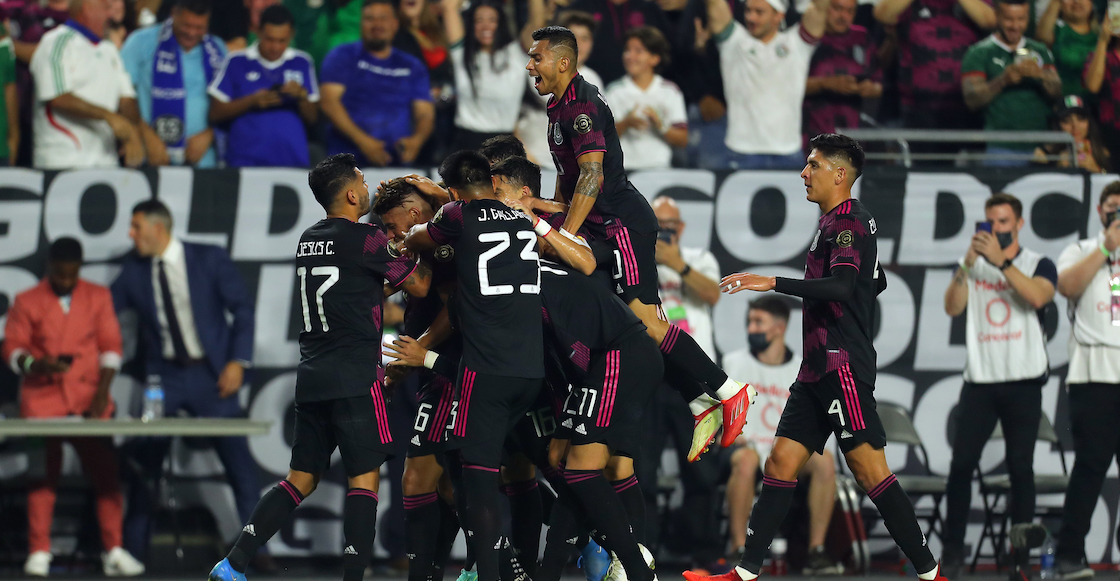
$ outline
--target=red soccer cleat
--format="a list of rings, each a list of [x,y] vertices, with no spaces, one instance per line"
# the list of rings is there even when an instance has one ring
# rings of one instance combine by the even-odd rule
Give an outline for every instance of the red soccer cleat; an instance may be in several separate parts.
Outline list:
[[[723,431],[721,439],[721,446],[725,448],[730,447],[735,441],[746,423],[747,412],[757,395],[757,391],[748,384],[743,384],[742,388],[737,394],[726,400],[722,400],[723,412]]]
[[[744,581],[737,571],[733,568],[732,570],[724,574],[708,576],[691,571],[684,571],[683,575],[686,581]]]
[[[949,581],[947,577],[945,577],[942,573],[940,561],[939,560],[937,570],[937,574],[935,580],[936,581]]]

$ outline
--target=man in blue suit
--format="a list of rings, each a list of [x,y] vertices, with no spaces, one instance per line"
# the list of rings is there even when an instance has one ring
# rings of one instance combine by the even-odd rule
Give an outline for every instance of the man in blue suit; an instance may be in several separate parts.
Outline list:
[[[251,366],[254,331],[254,305],[240,275],[224,248],[183,242],[171,235],[172,217],[166,205],[155,199],[138,203],[133,209],[129,234],[135,250],[123,259],[121,275],[110,285],[116,311],[135,310],[139,321],[139,349],[147,376],[159,375],[165,394],[164,413],[172,417],[183,410],[196,417],[244,417],[237,394],[243,384],[245,370]],[[150,538],[151,482],[157,482],[171,441],[166,438],[154,438],[136,442],[134,458],[147,482],[133,488],[124,525],[124,545],[137,557],[145,556]],[[255,465],[244,437],[212,437],[212,443],[224,467],[242,520],[247,520],[260,497]],[[226,313],[232,314],[232,324],[227,322]]]

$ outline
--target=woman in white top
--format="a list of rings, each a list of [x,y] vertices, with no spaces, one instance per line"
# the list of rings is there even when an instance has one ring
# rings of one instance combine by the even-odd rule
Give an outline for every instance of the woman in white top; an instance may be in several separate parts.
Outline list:
[[[532,42],[531,33],[544,25],[544,0],[529,0],[529,19],[520,34],[520,42],[515,40],[500,3],[495,0],[479,0],[469,7],[464,16],[461,0],[444,0],[444,22],[454,73],[457,103],[455,120],[456,132],[452,150],[477,149],[485,139],[500,134],[512,133],[517,122],[521,101],[527,85],[524,64],[527,60],[526,51]]]

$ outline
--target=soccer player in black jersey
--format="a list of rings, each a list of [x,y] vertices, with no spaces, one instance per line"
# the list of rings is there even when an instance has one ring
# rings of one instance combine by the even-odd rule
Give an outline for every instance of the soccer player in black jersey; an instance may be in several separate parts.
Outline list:
[[[657,220],[649,204],[627,179],[613,115],[597,89],[576,72],[577,48],[573,32],[554,25],[534,31],[527,68],[539,95],[552,95],[547,106],[549,121],[548,138],[557,172],[556,200],[570,204],[563,228],[573,233],[586,226],[594,238],[612,241],[615,253],[613,278],[615,291],[640,318],[663,352],[670,382],[690,404],[696,422],[691,459],[712,442],[722,424],[721,446],[729,447],[741,432],[755,389],[730,379],[684,330],[667,322],[660,310],[655,255]],[[704,392],[718,396],[720,402],[715,401]]]
[[[745,550],[739,566],[727,574],[710,578],[685,571],[686,580],[750,581],[758,576],[769,546],[791,503],[797,475],[813,451],[821,453],[830,434],[834,433],[852,473],[879,510],[893,538],[913,564],[921,580],[944,579],[916,521],[912,504],[888,467],[884,454],[885,432],[875,411],[876,356],[873,344],[876,297],[887,285],[877,260],[876,222],[859,201],[851,197],[851,187],[862,171],[864,152],[857,142],[846,136],[825,133],[810,140],[811,152],[802,173],[808,200],[819,205],[822,215],[807,256],[804,280],[743,273],[727,276],[720,282],[725,292],[774,290],[804,299],[803,363],[778,425],[774,444],[765,465],[762,489],[749,522]]]
[[[501,537],[498,489],[502,446],[508,432],[535,401],[544,375],[539,263],[532,223],[520,212],[512,210],[496,199],[488,161],[476,152],[461,151],[448,156],[438,171],[454,200],[441,208],[429,223],[412,228],[404,244],[410,252],[421,252],[446,243],[454,248],[459,283],[451,305],[464,346],[456,387],[457,411],[446,447],[456,452],[462,469],[461,479],[467,514],[462,515],[473,537],[480,581],[498,581],[498,551],[505,543]]]
[[[431,282],[431,270],[396,251],[381,228],[357,222],[370,210],[369,190],[352,154],[338,154],[323,160],[310,172],[308,182],[318,202],[326,209],[327,217],[305,230],[295,251],[302,316],[299,339],[301,355],[296,378],[295,437],[288,476],[262,497],[229,554],[209,573],[212,581],[243,580],[246,565],[257,549],[276,533],[293,510],[315,489],[336,447],[340,450],[349,485],[343,516],[345,581],[360,581],[371,556],[375,531],[380,467],[390,454],[392,440],[382,387],[381,348],[383,287],[387,284],[415,296],[426,296]]]

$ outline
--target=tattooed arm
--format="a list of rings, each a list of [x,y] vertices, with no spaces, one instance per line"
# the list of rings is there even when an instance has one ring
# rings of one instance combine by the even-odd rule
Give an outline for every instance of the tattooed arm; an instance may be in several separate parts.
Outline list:
[[[401,284],[399,288],[412,296],[421,297],[426,296],[429,291],[432,277],[432,272],[430,268],[422,262],[418,262],[417,267]]]
[[[1012,64],[1005,69],[1003,73],[990,81],[981,75],[969,75],[962,78],[962,89],[964,101],[970,110],[976,111],[984,108],[1007,87],[1017,84],[1023,79],[1017,64]]]
[[[594,205],[601,190],[604,179],[603,166],[604,152],[587,152],[577,159],[580,173],[563,228],[569,232],[577,232],[581,226]]]

